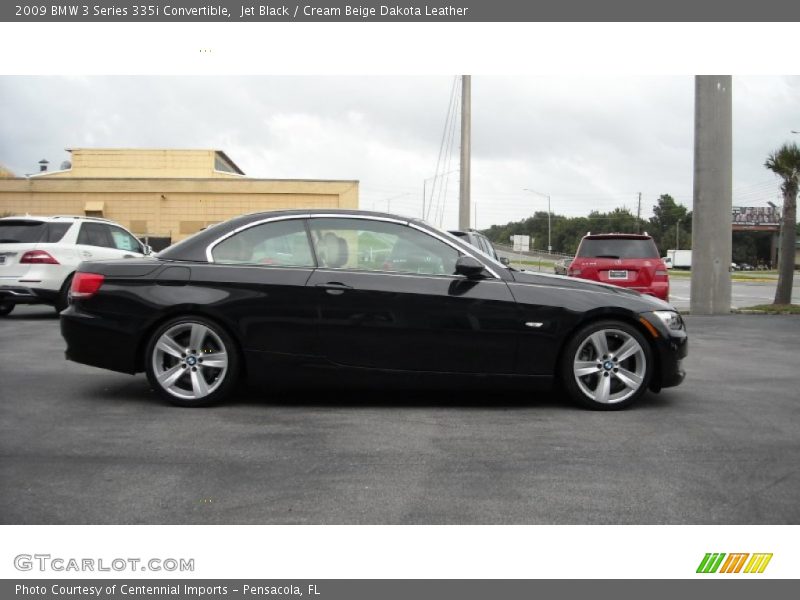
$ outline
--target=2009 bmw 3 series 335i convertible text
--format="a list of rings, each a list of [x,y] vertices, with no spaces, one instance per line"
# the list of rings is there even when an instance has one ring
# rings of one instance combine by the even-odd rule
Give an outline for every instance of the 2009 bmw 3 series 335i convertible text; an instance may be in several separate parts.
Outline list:
[[[288,372],[317,373],[379,374],[379,379],[412,374],[414,382],[429,377],[451,381],[504,381],[535,390],[555,385],[589,409],[626,408],[649,390],[678,385],[684,377],[681,361],[687,354],[687,337],[682,317],[666,302],[626,289],[588,281],[511,269],[462,241],[423,222],[387,214],[342,210],[266,212],[243,216],[212,227],[174,245],[152,258],[83,263],[71,282],[70,305],[60,316],[69,360],[127,373],[146,372],[151,384],[166,400],[181,406],[205,406],[225,399],[241,378],[278,377]]]

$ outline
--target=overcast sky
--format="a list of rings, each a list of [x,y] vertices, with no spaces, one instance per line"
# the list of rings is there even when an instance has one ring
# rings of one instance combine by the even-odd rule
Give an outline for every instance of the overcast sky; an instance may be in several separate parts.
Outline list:
[[[269,178],[358,179],[361,183],[361,208],[421,215],[423,181],[435,174],[454,77],[125,77],[0,77],[0,162],[18,175],[35,172],[39,160],[46,157],[54,170],[67,158],[66,147],[214,148],[224,150],[249,176]],[[638,191],[643,193],[643,214],[648,217],[657,196],[665,192],[691,207],[693,136],[693,77],[472,77],[473,130],[472,193],[479,228],[528,216],[535,210],[546,210],[546,200],[524,188],[552,195],[552,212],[574,216],[625,206],[635,211]],[[790,130],[800,130],[800,77],[758,77],[734,77],[734,205],[764,206],[768,200],[779,201],[778,182],[763,166],[766,155],[785,141],[800,141]],[[450,173],[443,225],[450,228],[456,225],[458,172]],[[439,172],[458,169],[458,130],[449,167],[440,164]]]

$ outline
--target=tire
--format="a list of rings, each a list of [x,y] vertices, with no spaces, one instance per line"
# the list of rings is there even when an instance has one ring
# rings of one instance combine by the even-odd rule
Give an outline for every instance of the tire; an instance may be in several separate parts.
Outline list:
[[[72,272],[65,280],[60,289],[55,301],[54,307],[56,312],[59,314],[69,306],[69,292],[74,274]]]
[[[560,367],[560,382],[573,400],[587,408],[595,410],[619,410],[630,406],[646,393],[655,367],[653,351],[649,343],[641,332],[633,326],[618,320],[604,320],[590,324],[579,331],[570,339],[565,348]]]
[[[215,322],[200,316],[187,316],[169,320],[153,333],[146,348],[145,367],[149,382],[162,398],[176,406],[187,407],[201,407],[216,404],[226,399],[236,387],[240,368],[240,360],[237,348],[232,338]]]
[[[10,314],[14,310],[15,306],[13,303],[7,302],[2,302],[0,305],[0,317],[4,317]]]

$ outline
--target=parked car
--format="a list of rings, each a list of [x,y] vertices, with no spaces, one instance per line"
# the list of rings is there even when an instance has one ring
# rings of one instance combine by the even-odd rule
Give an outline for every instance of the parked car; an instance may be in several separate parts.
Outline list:
[[[567,275],[570,266],[572,262],[572,258],[564,258],[554,263],[554,270],[555,274],[562,275]]]
[[[509,260],[503,257],[499,257],[491,241],[485,235],[473,230],[450,230],[449,233],[459,238],[480,250],[495,260],[505,265],[509,265]]]
[[[576,401],[595,409],[616,409],[630,405],[647,391],[680,384],[685,376],[681,361],[687,354],[687,335],[681,317],[668,303],[617,287],[510,269],[455,237],[419,221],[393,215],[349,210],[309,210],[262,213],[238,217],[181,241],[153,257],[128,261],[83,263],[72,280],[70,307],[60,315],[69,360],[127,373],[146,372],[152,386],[166,400],[180,406],[205,406],[229,397],[240,378],[277,380],[296,371],[312,382],[324,374],[379,374],[384,382],[395,376],[415,383],[429,377],[475,381],[527,382],[531,388],[550,387],[557,380]]]
[[[575,257],[568,270],[568,276],[601,282],[627,288],[668,301],[669,295],[669,282],[667,268],[660,256],[652,237],[646,234],[631,234],[612,233],[608,234],[588,234],[582,238]]]
[[[117,224],[107,220],[87,217],[67,216],[37,217],[26,216],[22,217],[8,217],[0,219],[0,316],[9,315],[17,304],[50,304],[59,312],[67,306],[67,297],[73,274],[81,262],[125,258],[140,258],[149,252],[148,248],[127,230]]]

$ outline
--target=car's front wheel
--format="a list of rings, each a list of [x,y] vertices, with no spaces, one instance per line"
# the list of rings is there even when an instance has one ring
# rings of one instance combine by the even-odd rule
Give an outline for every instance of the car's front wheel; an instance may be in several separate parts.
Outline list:
[[[2,302],[0,305],[0,317],[4,317],[11,313],[14,309],[15,305],[9,302]]]
[[[590,324],[576,333],[567,344],[561,366],[561,381],[572,398],[584,406],[596,410],[617,410],[631,405],[646,392],[654,369],[654,361],[652,349],[642,334],[633,326],[622,321],[605,320]]]
[[[156,330],[151,338],[146,351],[146,371],[150,383],[164,399],[175,405],[196,407],[214,404],[224,400],[235,388],[239,371],[239,358],[234,342],[224,329],[212,321],[198,316],[172,319]]]

